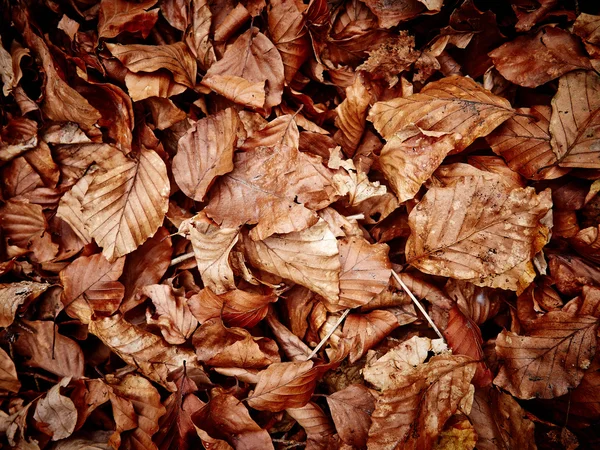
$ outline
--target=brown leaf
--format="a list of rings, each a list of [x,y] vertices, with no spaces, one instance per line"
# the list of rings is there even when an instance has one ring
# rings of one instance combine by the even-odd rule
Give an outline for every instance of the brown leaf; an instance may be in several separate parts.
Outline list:
[[[197,64],[186,46],[183,42],[178,42],[170,45],[160,45],[156,46],[135,44],[129,45],[112,44],[108,43],[106,45],[109,51],[125,65],[127,69],[134,73],[143,72],[154,72],[161,69],[165,69],[172,73],[174,81],[190,88],[194,87],[196,83]]]
[[[202,81],[202,83],[221,95],[232,101],[254,108],[263,108],[267,109],[280,104],[284,81],[284,68],[281,56],[271,41],[256,28],[252,27],[238,38],[226,51],[222,59],[215,63],[210,67]]]
[[[404,0],[400,2],[392,2],[388,3],[376,0],[365,0],[365,3],[373,13],[377,16],[378,20],[379,26],[383,28],[389,28],[397,25],[402,22],[412,19],[422,13],[425,9],[424,4],[429,3],[436,3],[434,2],[421,2],[417,0]]]
[[[11,325],[15,319],[17,311],[22,305],[27,306],[29,302],[35,299],[49,288],[49,284],[25,281],[6,284],[0,284],[0,327],[7,327]]]
[[[340,295],[339,301],[335,304],[325,303],[330,311],[337,311],[349,308],[355,308],[366,304],[387,287],[389,282],[391,266],[388,256],[389,247],[385,244],[370,244],[362,238],[356,237],[341,239],[338,244],[339,249],[341,269],[339,277]]]
[[[372,348],[392,332],[396,328],[400,325],[396,317],[392,312],[384,310],[376,310],[366,314],[350,314],[346,319],[343,331],[343,336],[349,340],[350,351],[349,356],[349,362],[354,363],[367,353],[368,350]]]
[[[366,387],[362,385],[354,384],[332,394],[327,397],[327,401],[336,428],[342,440],[347,444],[356,447],[365,447],[367,442],[368,432],[371,425],[371,415],[375,407],[375,399]]]
[[[250,132],[249,136],[244,142],[240,149],[247,150],[251,150],[257,147],[266,147],[287,146],[295,149],[299,149],[299,132],[294,115],[287,114],[276,118],[258,130]]]
[[[32,321],[22,320],[29,331],[20,332],[14,346],[18,353],[29,359],[25,362],[29,366],[41,368],[59,376],[81,378],[84,373],[84,356],[82,350],[76,342],[58,333],[58,326],[50,321]]]
[[[331,448],[332,441],[335,430],[329,418],[317,404],[310,402],[300,408],[290,408],[285,411],[303,427],[307,435],[306,442],[306,450],[325,450]]]
[[[261,428],[251,417],[243,403],[231,395],[217,392],[206,406],[200,410],[193,413],[193,418],[195,422],[201,424],[202,428],[212,436],[226,440],[232,444],[237,450],[249,450],[253,449],[274,450],[273,444],[267,431]]]
[[[471,380],[475,372],[475,365],[470,358],[459,356],[435,356],[427,364],[423,364],[397,378],[393,387],[382,392],[377,399],[367,444],[371,450],[397,448],[414,449],[431,448],[442,430],[445,423],[457,410],[461,401],[468,393]]]
[[[600,19],[600,16],[583,13],[581,13],[577,18],[573,26],[573,32],[584,40],[592,44],[599,45],[600,43],[600,33],[598,27]]]
[[[135,365],[142,374],[172,391],[176,390],[175,385],[167,379],[170,372],[186,363],[188,368],[196,366],[196,358],[192,351],[166,344],[162,338],[134,326],[126,321],[121,314],[117,313],[113,316],[90,321],[89,332],[97,337],[123,360],[129,364]]]
[[[569,33],[557,27],[544,27],[534,35],[519,36],[514,40],[505,44],[489,53],[497,69],[503,77],[516,84],[526,87],[534,88],[563,75],[568,72],[579,69],[592,69],[589,60],[585,55],[578,40]]]
[[[54,61],[48,47],[42,38],[33,32],[29,25],[26,8],[19,8],[14,10],[13,19],[23,31],[23,36],[26,46],[32,49],[40,60],[46,75],[46,81],[44,85],[44,99],[41,107],[48,119],[60,122],[74,122],[79,124],[84,130],[89,132],[101,116],[99,112],[89,104],[87,100],[61,78],[58,72]]]
[[[108,262],[102,254],[96,254],[89,257],[81,256],[60,272],[60,279],[64,289],[63,296],[63,303],[70,316],[78,318],[84,323],[88,323],[95,314],[102,315],[110,315],[117,311],[123,298],[125,288],[118,280],[123,272],[124,258],[117,259],[112,263]]]
[[[517,402],[509,395],[490,387],[476,390],[472,408],[469,416],[478,435],[477,448],[483,450],[502,450],[517,449],[532,450],[536,449],[534,434],[534,423],[528,419],[525,412]]]
[[[270,294],[263,294],[235,289],[220,295],[215,294],[212,290],[206,288],[188,299],[188,304],[192,312],[199,322],[203,323],[211,319],[221,317],[224,323],[229,326],[233,326],[247,328],[252,328],[265,317],[268,311],[269,304],[277,300],[277,296]]]
[[[233,152],[236,147],[237,135],[242,125],[235,110],[229,108],[196,122],[178,142],[178,151],[173,160],[173,174],[178,185],[187,196],[198,201],[203,201],[208,190],[216,178],[233,170]]]
[[[493,376],[490,370],[484,362],[484,355],[482,347],[483,341],[480,329],[475,322],[470,319],[455,305],[449,312],[448,323],[443,333],[453,354],[469,356],[474,360],[479,362],[476,372],[472,380],[473,384],[478,387],[482,387],[491,384]]]
[[[260,373],[257,385],[248,399],[248,405],[255,409],[275,412],[290,408],[299,408],[308,403],[314,391],[320,372],[319,367],[313,367],[312,361],[294,362],[273,363]]]
[[[165,165],[159,156],[152,150],[142,150],[137,161],[128,160],[126,163],[98,175],[92,181],[83,199],[82,205],[85,224],[90,234],[103,249],[103,254],[110,262],[133,251],[156,233],[162,222],[168,208],[169,182]]]
[[[277,345],[272,340],[265,338],[253,338],[249,332],[242,328],[226,328],[220,319],[210,319],[201,326],[194,334],[192,343],[196,349],[196,354],[199,360],[210,366],[222,367],[261,368],[280,361]]]
[[[15,245],[25,250],[33,252],[32,259],[37,262],[44,262],[53,259],[58,250],[58,246],[52,242],[50,235],[47,231],[48,225],[41,206],[13,200],[9,200],[0,209],[0,225],[10,245]]]
[[[530,108],[517,108],[516,115],[509,119],[487,137],[487,141],[496,154],[500,155],[506,160],[509,167],[529,179],[537,180],[557,178],[565,174],[566,170],[554,166],[558,160],[551,147],[550,142],[551,137],[549,131],[551,107],[541,105]]]
[[[458,280],[449,279],[444,289],[448,294],[457,304],[461,311],[471,319],[478,325],[480,325],[497,315],[502,305],[504,298],[503,292],[485,287],[479,287],[471,283]]]
[[[332,303],[337,303],[340,291],[339,274],[341,267],[336,238],[330,230],[325,222],[321,220],[316,224],[303,231],[279,235],[274,235],[262,241],[254,241],[245,235],[243,237],[243,244],[245,253],[248,259],[255,267],[288,279],[308,288],[317,293]]]
[[[336,108],[337,116],[334,124],[339,128],[334,137],[337,143],[341,145],[344,152],[349,157],[353,156],[361,140],[366,124],[366,120],[370,99],[370,95],[361,76],[357,74],[353,84],[346,89],[346,99]]]
[[[69,385],[70,377],[61,379],[60,383],[51,388],[47,393],[46,396],[38,401],[33,417],[38,422],[45,432],[51,436],[51,440],[55,441],[69,437],[74,431],[77,420],[77,411],[74,404],[68,397],[61,395],[60,388]]]
[[[311,354],[311,350],[299,337],[294,334],[286,327],[277,320],[272,313],[267,315],[267,322],[271,330],[281,349],[290,360],[295,361],[306,361]]]
[[[326,207],[336,199],[336,192],[332,179],[333,173],[321,164],[321,159],[286,146],[270,148],[260,148],[235,155],[235,169],[218,180],[212,190],[210,202],[205,210],[206,214],[222,226],[229,228],[234,228],[244,224],[258,224],[249,232],[252,239],[263,240],[275,233],[285,233],[300,231],[317,222],[318,217],[315,211]],[[286,178],[286,183],[281,183],[282,176]]]
[[[203,70],[207,69],[215,62],[216,58],[213,46],[210,40],[210,35],[212,19],[212,14],[207,0],[192,0],[191,5],[191,22],[190,27],[185,37],[185,40],[190,50],[198,62]]]
[[[158,325],[164,338],[168,343],[176,345],[185,343],[195,330],[198,324],[198,322],[191,312],[188,306],[183,292],[175,291],[171,286],[154,284],[146,286],[142,289],[142,293],[150,297],[155,308],[155,314],[159,317],[155,320],[153,314],[147,312],[147,322],[152,325]]]
[[[148,285],[157,284],[165,273],[169,266],[172,253],[172,248],[171,239],[166,228],[160,227],[152,238],[148,239],[145,243],[132,253],[127,255],[123,271],[122,282],[125,287],[125,293],[120,309],[124,314],[142,301],[139,294],[140,289]]]
[[[100,4],[98,23],[98,38],[113,38],[124,32],[134,33],[139,32],[143,38],[146,38],[155,24],[158,18],[158,8],[154,9],[150,9],[157,3],[157,0],[146,0],[140,3],[134,3],[124,0],[102,0]]]
[[[534,277],[524,278],[522,265],[527,264],[548,241],[548,228],[540,222],[551,206],[550,191],[545,191],[538,195],[532,188],[508,189],[496,176],[482,175],[478,177],[461,177],[449,187],[432,187],[409,216],[411,235],[407,243],[406,252],[407,261],[423,272],[471,281],[475,285],[497,287],[514,290],[524,289]]]
[[[369,118],[380,133],[388,142],[381,152],[380,163],[384,174],[398,195],[400,202],[413,198],[421,186],[432,174],[449,152],[461,152],[477,138],[488,134],[503,122],[512,116],[513,112],[508,101],[489,92],[469,78],[453,76],[429,84],[418,93],[406,98],[397,98],[393,100],[376,103],[369,113]]]
[[[579,231],[577,234],[570,239],[570,243],[577,252],[588,259],[597,263],[600,263],[600,226],[598,227],[589,227]]]
[[[548,256],[550,272],[558,290],[562,293],[571,296],[577,295],[581,293],[583,286],[590,285],[600,286],[600,269],[595,265],[589,263],[582,258],[576,256],[566,255],[552,254]]]
[[[559,81],[558,91],[552,101],[552,116],[550,122],[551,144],[558,161],[559,167],[576,167],[596,169],[600,168],[600,153],[597,148],[597,143],[600,131],[600,100],[596,94],[600,88],[600,76],[591,71],[576,71],[563,76]],[[583,97],[587,101],[577,101]]]
[[[553,311],[546,314],[528,325],[527,334],[522,336],[506,331],[501,332],[496,339],[496,351],[499,359],[504,361],[493,383],[507,390],[513,395],[521,399],[544,398],[552,398],[565,394],[580,383],[585,371],[590,365],[596,350],[596,332],[598,325],[598,319],[591,316],[576,316],[560,311]]]
[[[0,348],[0,390],[9,392],[18,393],[21,386],[14,363],[8,354],[4,350]]]
[[[217,294],[222,294],[228,291],[236,288],[233,271],[229,263],[229,256],[232,249],[239,239],[239,230],[235,228],[221,228],[212,224],[210,220],[203,220],[192,221],[189,230],[189,234],[198,268],[204,285]]]
[[[299,69],[310,55],[310,42],[305,29],[305,18],[298,6],[294,1],[288,0],[274,0],[269,2],[268,11],[268,26],[269,34],[274,44],[281,56],[284,68],[285,80],[288,84],[292,81]]]

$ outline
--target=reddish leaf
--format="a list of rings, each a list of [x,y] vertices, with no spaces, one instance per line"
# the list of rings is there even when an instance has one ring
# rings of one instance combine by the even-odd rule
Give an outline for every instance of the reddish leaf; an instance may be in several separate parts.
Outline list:
[[[375,407],[375,399],[368,389],[362,385],[351,385],[344,389],[328,396],[327,401],[337,430],[342,440],[347,444],[356,447],[364,447],[367,442],[368,432],[371,425],[371,415]]]

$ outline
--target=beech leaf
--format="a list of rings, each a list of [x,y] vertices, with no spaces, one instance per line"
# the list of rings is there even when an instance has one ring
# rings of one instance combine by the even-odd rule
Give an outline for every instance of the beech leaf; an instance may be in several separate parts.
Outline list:
[[[60,383],[51,388],[47,393],[45,397],[39,400],[34,413],[34,419],[43,424],[45,430],[49,430],[52,441],[60,440],[68,437],[73,433],[77,419],[77,410],[73,402],[68,397],[64,396],[60,393],[60,388],[69,385],[70,377],[61,379]]]
[[[552,311],[529,324],[525,335],[520,336],[515,333],[506,331],[501,332],[496,340],[496,351],[499,358],[505,362],[494,380],[495,384],[507,390],[513,395],[521,399],[544,398],[553,398],[564,394],[579,384],[590,365],[596,350],[596,331],[598,327],[598,319],[591,316],[572,316],[568,313],[560,311]]]
[[[8,327],[13,323],[18,309],[25,303],[34,299],[43,293],[50,285],[43,283],[24,281],[8,284],[0,284],[0,327]]]
[[[155,324],[159,326],[162,334],[166,341],[171,344],[182,344],[190,337],[197,327],[198,322],[191,312],[187,304],[185,297],[179,292],[175,292],[173,288],[167,285],[149,285],[142,289],[143,294],[150,297],[155,308],[158,319],[154,319],[152,313],[147,313],[147,320],[149,324]]]
[[[346,444],[358,447],[364,447],[367,441],[368,431],[371,425],[371,415],[375,407],[375,399],[366,387],[362,385],[351,385],[342,390],[335,392],[327,397],[327,401],[337,430],[341,438]]]

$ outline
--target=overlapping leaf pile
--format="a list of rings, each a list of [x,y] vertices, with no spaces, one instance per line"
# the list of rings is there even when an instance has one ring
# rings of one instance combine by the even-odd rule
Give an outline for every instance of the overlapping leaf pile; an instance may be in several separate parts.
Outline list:
[[[600,296],[600,11],[596,3],[535,0],[496,2],[422,0],[362,1],[228,0],[22,0],[0,2],[0,169],[2,173],[0,227],[0,446],[23,449],[291,449],[512,449],[597,447],[600,443],[600,354],[597,350]],[[435,328],[413,304],[402,283],[422,302]]]

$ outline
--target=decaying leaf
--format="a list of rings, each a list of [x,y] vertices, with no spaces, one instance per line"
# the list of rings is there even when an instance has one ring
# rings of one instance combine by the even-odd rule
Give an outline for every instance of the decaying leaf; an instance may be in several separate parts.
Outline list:
[[[539,398],[552,398],[565,394],[569,389],[577,386],[583,377],[585,370],[589,368],[596,350],[596,332],[598,325],[598,319],[591,316],[573,316],[563,311],[552,311],[529,324],[526,334],[522,336],[506,331],[501,332],[496,341],[496,351],[500,359],[505,361],[493,383],[507,390],[518,398],[524,399]]]
[[[0,327],[7,327],[13,323],[18,309],[23,305],[41,295],[44,291],[50,287],[49,284],[23,281],[18,283],[4,284],[0,284]]]
[[[67,397],[60,393],[60,388],[68,385],[71,378],[67,377],[62,379],[60,383],[56,385],[48,391],[45,397],[39,400],[34,413],[34,419],[42,425],[44,430],[47,431],[53,441],[55,441],[69,437],[73,433],[77,419],[77,411],[72,401]]]
[[[327,402],[331,411],[333,420],[342,440],[347,444],[357,447],[364,447],[367,441],[368,431],[371,425],[371,415],[375,406],[375,399],[368,389],[362,385],[350,385],[344,389],[333,394],[327,397]]]
[[[166,341],[171,344],[182,344],[192,335],[198,324],[198,322],[191,312],[183,295],[167,285],[149,285],[142,289],[143,294],[151,298],[155,308],[155,314],[158,318],[153,320],[153,314],[147,313],[149,324],[155,324],[159,326],[162,334]]]

